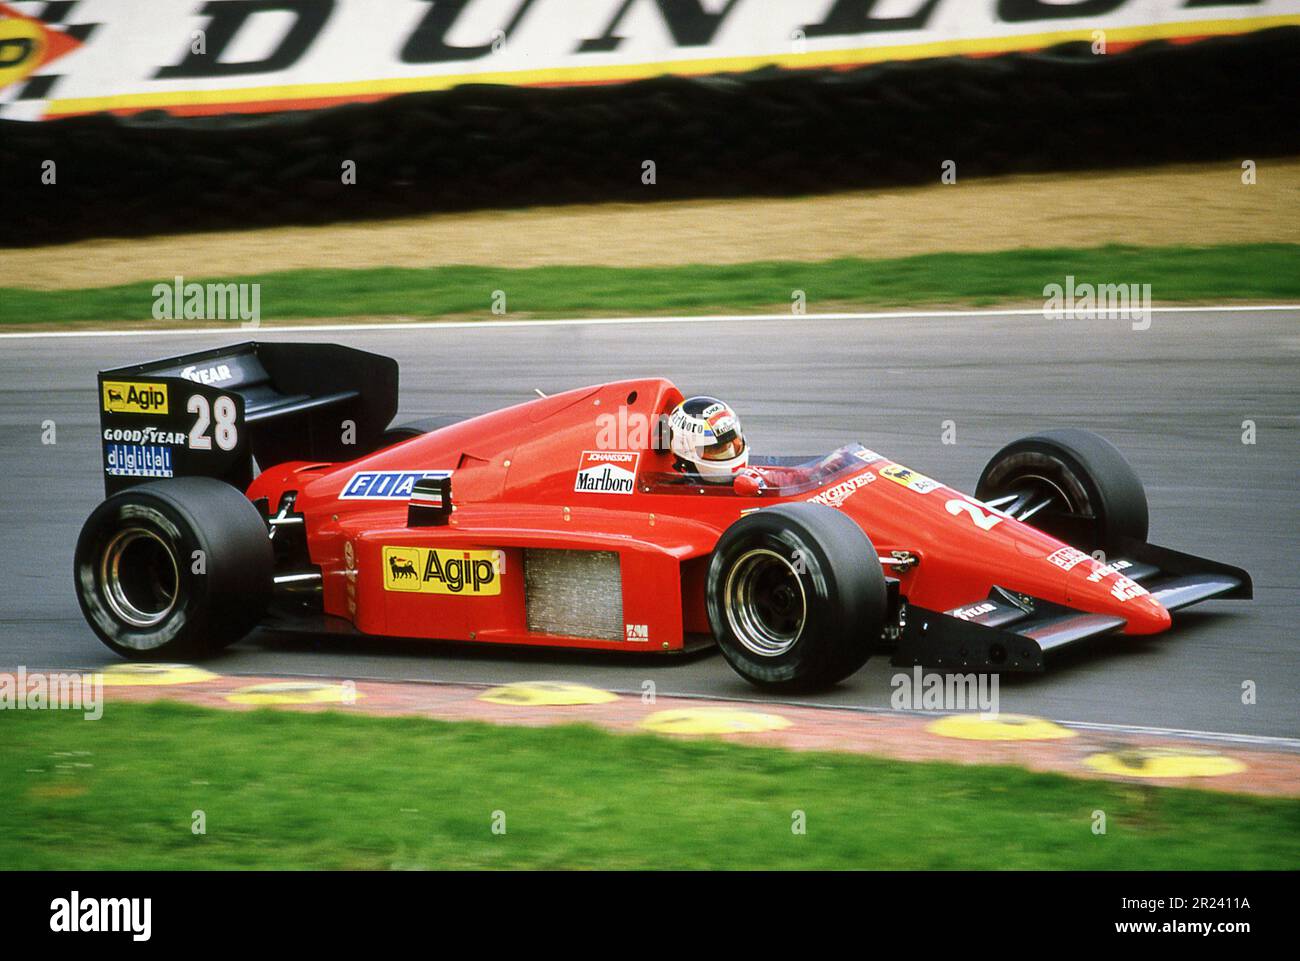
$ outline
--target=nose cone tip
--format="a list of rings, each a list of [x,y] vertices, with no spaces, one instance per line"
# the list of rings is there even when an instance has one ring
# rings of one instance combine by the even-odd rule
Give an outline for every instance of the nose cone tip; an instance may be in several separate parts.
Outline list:
[[[1172,620],[1169,611],[1153,597],[1143,596],[1129,601],[1129,609],[1123,612],[1128,622],[1125,634],[1154,634],[1166,630],[1171,626]]]

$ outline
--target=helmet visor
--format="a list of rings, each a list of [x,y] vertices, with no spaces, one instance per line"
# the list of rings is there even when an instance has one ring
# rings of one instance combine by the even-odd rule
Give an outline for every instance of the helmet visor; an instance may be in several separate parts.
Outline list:
[[[730,460],[741,455],[745,449],[745,441],[742,434],[733,430],[722,439],[699,449],[699,455],[703,460],[714,461]]]

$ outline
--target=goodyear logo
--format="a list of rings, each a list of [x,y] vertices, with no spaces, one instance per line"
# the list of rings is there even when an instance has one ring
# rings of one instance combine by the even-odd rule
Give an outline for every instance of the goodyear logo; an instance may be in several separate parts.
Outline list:
[[[501,593],[500,551],[451,550],[413,547],[385,547],[383,548],[384,586],[387,591],[439,594],[444,595],[494,596]]]
[[[105,381],[102,386],[104,411],[112,413],[168,414],[168,396],[167,385],[162,383],[121,382]]]

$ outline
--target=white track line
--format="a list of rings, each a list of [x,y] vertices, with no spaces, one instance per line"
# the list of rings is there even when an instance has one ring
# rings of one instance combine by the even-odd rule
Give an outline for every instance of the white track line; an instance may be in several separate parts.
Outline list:
[[[354,332],[408,330],[466,330],[523,327],[574,326],[599,326],[629,324],[666,324],[762,321],[854,321],[1016,316],[1045,316],[1041,308],[958,311],[835,313],[794,315],[789,313],[763,314],[574,318],[564,319],[456,321],[423,321],[294,325],[268,325],[256,327],[153,329],[14,332],[0,334],[0,339],[196,336],[255,338],[269,334],[312,332]],[[1272,305],[1182,306],[1152,307],[1152,314],[1300,311],[1300,304]]]

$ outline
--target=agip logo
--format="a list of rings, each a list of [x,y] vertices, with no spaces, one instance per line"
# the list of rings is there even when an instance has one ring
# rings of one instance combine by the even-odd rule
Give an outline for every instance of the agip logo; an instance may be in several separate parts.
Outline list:
[[[900,485],[908,488],[918,493],[925,494],[942,486],[940,483],[928,477],[896,463],[892,463],[880,469],[879,474]]]
[[[384,586],[387,591],[463,596],[495,596],[500,594],[504,564],[502,552],[493,550],[484,551],[435,549],[415,547],[385,547],[383,548]]]
[[[102,384],[103,410],[110,413],[155,414],[168,414],[168,393],[166,384],[154,383],[122,382],[106,381]]]

